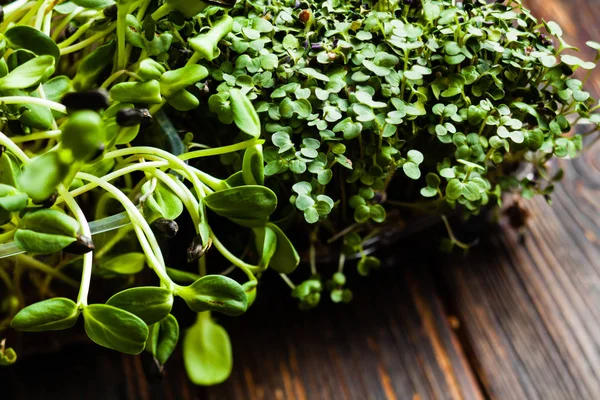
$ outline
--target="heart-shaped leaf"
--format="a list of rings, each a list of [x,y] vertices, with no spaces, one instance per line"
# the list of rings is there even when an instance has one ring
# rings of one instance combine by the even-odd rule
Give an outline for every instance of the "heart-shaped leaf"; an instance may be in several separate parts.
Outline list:
[[[228,335],[224,328],[207,318],[200,320],[188,330],[186,331],[183,343],[183,354],[185,367],[189,378],[195,385],[214,385],[225,381],[231,374],[233,363],[231,343]]]
[[[142,319],[127,311],[112,306],[101,304],[93,304],[88,306],[84,307],[83,312],[86,333],[90,339],[101,346],[129,354],[138,354],[143,351],[148,335],[148,328]]]
[[[170,290],[158,287],[135,287],[120,292],[112,296],[106,303],[106,304],[129,312],[139,317],[148,325],[156,323],[164,319],[170,313],[173,303],[173,296]]]
[[[195,312],[210,311],[218,311],[228,315],[236,316],[241,314],[246,311],[247,305],[247,300],[245,292],[241,285],[231,278],[219,275],[208,275],[199,279],[189,286],[176,289],[176,294],[184,299],[188,306]]]
[[[17,313],[11,322],[11,327],[15,329],[23,331],[36,332],[67,329],[73,326],[76,322],[80,311],[76,303],[67,298],[53,298],[30,305]]]

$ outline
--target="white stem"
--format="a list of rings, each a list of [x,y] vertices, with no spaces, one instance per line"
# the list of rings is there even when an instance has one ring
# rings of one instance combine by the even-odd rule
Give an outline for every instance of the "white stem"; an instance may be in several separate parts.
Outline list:
[[[0,103],[9,104],[22,104],[26,105],[28,104],[37,105],[49,108],[49,109],[66,114],[68,109],[63,105],[59,103],[44,99],[35,97],[23,96],[6,96],[4,97],[0,97]]]

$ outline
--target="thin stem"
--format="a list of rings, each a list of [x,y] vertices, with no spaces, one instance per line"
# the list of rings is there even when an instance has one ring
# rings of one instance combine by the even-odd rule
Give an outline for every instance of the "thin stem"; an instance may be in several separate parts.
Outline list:
[[[78,178],[95,183],[114,196],[123,206],[126,210],[134,227],[140,243],[147,257],[148,263],[155,271],[159,277],[162,283],[172,290],[175,286],[166,272],[163,256],[157,241],[149,225],[140,212],[127,196],[116,187],[100,178],[90,174],[80,172],[77,175]]]
[[[93,252],[91,251],[83,254],[83,262],[82,275],[79,293],[77,299],[78,306],[87,306],[87,302],[91,280],[93,264]],[[82,234],[90,239],[92,236],[87,220],[84,213],[74,199],[63,185],[59,185],[58,191],[65,200],[65,202],[79,223],[81,228]]]
[[[71,13],[64,17],[62,19],[58,25],[56,27],[53,34],[52,34],[51,38],[56,42],[60,34],[69,23],[80,13],[84,10],[82,7],[76,7]]]
[[[255,280],[253,272],[259,272],[263,270],[261,267],[249,264],[241,260],[230,252],[218,239],[212,230],[210,230],[210,236],[215,247],[225,258],[233,264],[240,268],[251,280]]]
[[[16,255],[16,262],[20,265],[30,269],[33,269],[54,277],[55,278],[60,280],[70,286],[77,288],[79,287],[79,283],[44,263],[32,257],[22,254],[18,254],[20,255]]]
[[[99,259],[101,258],[117,244],[130,232],[134,229],[130,224],[119,229],[101,249],[96,252],[96,258]]]
[[[30,162],[29,158],[13,141],[1,132],[0,133],[0,144],[3,145],[21,161],[26,164]]]
[[[106,89],[121,76],[125,74],[137,80],[141,80],[139,76],[138,75],[127,70],[123,69],[115,72],[102,83],[100,87]]]
[[[199,150],[188,152],[179,156],[180,160],[186,160],[210,156],[222,155],[246,149],[255,145],[259,145],[264,143],[264,140],[260,139],[250,139],[235,144],[213,148]]]
[[[113,25],[111,27],[103,31],[101,31],[83,41],[80,42],[74,45],[59,49],[61,56],[75,52],[83,49],[97,42],[97,41],[113,31],[117,27]]]
[[[77,41],[81,36],[85,34],[96,20],[95,18],[92,18],[83,25],[76,31],[71,36],[60,43],[56,45],[61,49],[69,46]]]
[[[453,232],[448,220],[446,216],[442,215],[441,217],[443,221],[447,231],[449,237],[452,242],[461,248],[465,250],[468,250],[470,246],[467,244],[457,239]]]
[[[49,109],[66,114],[67,110],[66,106],[56,102],[40,98],[35,97],[23,96],[6,96],[4,97],[0,97],[0,103],[9,104],[25,104],[37,105],[49,108]]]
[[[105,176],[101,179],[108,182],[122,176],[136,171],[149,170],[165,167],[169,165],[168,162],[160,161],[162,162],[152,162],[136,164],[128,166],[113,172]],[[70,192],[71,196],[76,197],[93,189],[99,186],[94,182],[90,182]],[[55,203],[59,204],[65,200],[60,196]]]
[[[38,132],[24,136],[19,136],[11,138],[12,142],[17,143],[22,143],[26,142],[33,141],[58,138],[62,134],[62,130],[49,130],[51,131]]]
[[[152,12],[151,16],[154,21],[157,21],[169,14],[172,10],[171,6],[165,3],[160,7],[153,13]]]
[[[291,281],[287,275],[283,273],[280,273],[280,276],[287,285],[293,290],[296,288],[295,284]]]
[[[123,5],[118,5],[117,28],[117,60],[116,69],[121,70],[126,69],[126,62],[127,64],[126,55],[126,33],[127,25],[126,18],[129,11],[130,4],[128,3]]]

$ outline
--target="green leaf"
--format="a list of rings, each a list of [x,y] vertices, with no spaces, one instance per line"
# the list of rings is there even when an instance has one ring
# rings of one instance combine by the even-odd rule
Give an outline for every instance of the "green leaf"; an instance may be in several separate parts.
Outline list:
[[[183,89],[176,93],[164,98],[168,104],[178,111],[189,111],[194,109],[198,107],[200,103],[197,97],[188,91]]]
[[[450,180],[446,188],[446,197],[451,200],[456,200],[462,196],[464,186],[466,186],[458,179],[454,179]]]
[[[79,223],[73,218],[59,211],[50,209],[42,209],[28,212],[20,219],[19,224],[14,236],[15,242],[21,249],[34,254],[48,254],[59,251],[66,247],[77,240],[77,232],[79,228]]]
[[[277,206],[277,197],[271,190],[263,186],[251,185],[222,190],[211,194],[204,198],[205,204],[213,211],[219,215],[228,218],[241,225],[249,227],[263,226]]]
[[[37,55],[48,55],[53,57],[57,62],[60,56],[60,51],[58,47],[51,38],[39,30],[29,26],[23,25],[17,25],[7,30],[4,34],[9,48],[16,49],[25,49],[34,53]]]
[[[141,272],[146,264],[146,257],[143,253],[131,252],[118,255],[100,263],[100,267],[103,269],[120,274],[131,275]]]
[[[93,51],[82,60],[73,79],[73,85],[77,91],[81,91],[89,89],[95,84],[97,79],[100,75],[108,66],[112,64],[113,56],[116,50],[116,44],[114,40],[109,43],[99,47]]]
[[[54,57],[47,55],[43,55],[34,58],[20,65],[14,69],[7,75],[0,79],[0,90],[23,89],[34,87],[51,76],[54,71],[54,65],[55,61]]]
[[[122,82],[112,87],[109,92],[110,97],[114,100],[124,103],[137,103],[160,104],[162,101],[160,83],[156,80],[152,80],[145,82]]]
[[[163,366],[175,350],[179,337],[179,326],[177,320],[173,315],[169,314],[166,318],[161,321],[155,329],[155,333],[157,336],[157,341],[156,350],[154,355],[159,363]]]
[[[255,243],[260,259],[259,267],[263,268],[267,268],[270,264],[271,259],[276,250],[277,242],[277,237],[274,231],[270,227],[264,226],[266,227],[252,228],[255,235]]]
[[[261,133],[261,124],[257,113],[251,101],[241,90],[234,88],[229,90],[231,107],[233,114],[233,121],[241,131],[255,138],[259,138]]]
[[[183,211],[183,202],[171,189],[161,182],[158,182],[155,189],[143,205],[156,214],[157,214],[166,219],[173,220],[180,216]],[[141,188],[142,195],[147,194],[151,187],[151,182],[147,181]]]
[[[177,288],[175,293],[184,299],[187,305],[195,312],[210,311],[217,311],[232,316],[240,315],[247,310],[247,298],[244,290],[241,285],[232,279],[221,275],[208,275],[199,279],[189,286]]]
[[[64,149],[68,149],[76,160],[87,162],[95,157],[103,146],[104,132],[104,123],[101,117],[97,112],[90,110],[79,110],[70,114],[69,119],[62,129],[61,143]]]
[[[280,273],[288,274],[294,271],[299,264],[300,260],[300,257],[292,243],[282,230],[276,225],[272,223],[267,223],[267,226],[275,233],[277,246],[275,252],[271,258],[270,268]]]
[[[25,229],[17,229],[14,235],[14,241],[19,248],[31,254],[50,254],[60,251],[78,240],[73,237],[61,235],[44,233],[37,232]]]
[[[0,207],[7,211],[12,212],[18,212],[22,210],[27,206],[28,202],[28,198],[27,194],[21,192],[15,188],[11,186],[3,184],[0,184]]]
[[[406,176],[414,180],[418,180],[421,176],[421,172],[420,172],[418,164],[415,163],[411,161],[408,161],[404,163],[402,167],[404,172]]]
[[[264,185],[264,163],[262,145],[257,144],[247,148],[244,153],[242,168],[242,176],[246,185]]]
[[[22,331],[37,332],[68,329],[73,326],[76,322],[80,311],[76,303],[67,298],[58,297],[39,302],[31,305],[21,310],[11,321],[11,327]]]
[[[231,343],[228,335],[224,328],[217,324],[209,318],[202,318],[185,333],[183,344],[183,351],[184,363],[188,377],[194,384],[206,386],[218,384],[224,382],[231,374],[233,363]]]
[[[10,348],[0,349],[0,366],[6,366],[11,365],[15,363],[17,359],[17,355],[13,348],[8,347]]]
[[[157,287],[135,287],[120,292],[112,296],[105,304],[130,312],[143,320],[148,325],[156,323],[164,319],[170,313],[173,303],[173,295],[169,289]]]
[[[170,96],[181,90],[198,82],[207,77],[209,73],[205,67],[197,64],[188,65],[178,69],[164,72],[160,78],[160,91],[162,96]]]
[[[142,319],[131,313],[109,305],[99,304],[93,304],[83,308],[84,324],[86,333],[90,339],[101,346],[129,354],[138,354],[143,351],[148,335],[148,328]]]

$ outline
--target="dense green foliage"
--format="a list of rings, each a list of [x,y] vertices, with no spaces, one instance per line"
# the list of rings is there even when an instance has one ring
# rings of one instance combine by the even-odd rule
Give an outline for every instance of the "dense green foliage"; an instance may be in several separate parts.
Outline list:
[[[600,43],[587,43],[599,53],[593,63],[578,59],[556,23],[536,20],[519,0],[488,2],[482,0],[324,1],[303,0],[222,2],[131,0],[16,1],[4,7],[0,45],[0,283],[6,287],[0,308],[0,332],[7,327],[34,332],[71,328],[81,316],[88,338],[102,346],[134,355],[146,350],[163,366],[178,344],[180,326],[171,312],[177,296],[199,317],[183,334],[184,362],[192,382],[206,386],[224,381],[231,372],[233,359],[228,333],[212,318],[213,312],[234,316],[244,313],[259,293],[258,277],[272,269],[281,276],[302,308],[316,307],[325,291],[334,303],[347,302],[352,298],[344,271],[348,258],[357,257],[357,274],[368,275],[381,261],[365,252],[365,243],[380,232],[412,221],[414,210],[439,215],[449,231],[443,248],[469,247],[454,237],[447,216],[459,214],[469,217],[500,205],[504,193],[549,196],[562,173],[551,172],[548,163],[553,157],[572,158],[583,148],[584,136],[596,135],[600,127],[600,106],[583,87],[600,56]],[[318,251],[339,247],[339,268],[328,273],[317,270]],[[114,292],[94,304],[87,304],[93,278],[113,283]],[[17,355],[1,341],[0,365],[14,363]],[[36,293],[22,293],[20,278],[29,269]],[[307,250],[309,267],[299,268],[299,250]],[[582,136],[573,132],[580,123],[591,127]],[[76,301],[70,299],[68,286],[80,289]],[[515,173],[524,166],[534,172],[525,176]],[[147,265],[155,274],[151,279],[144,273]]]

